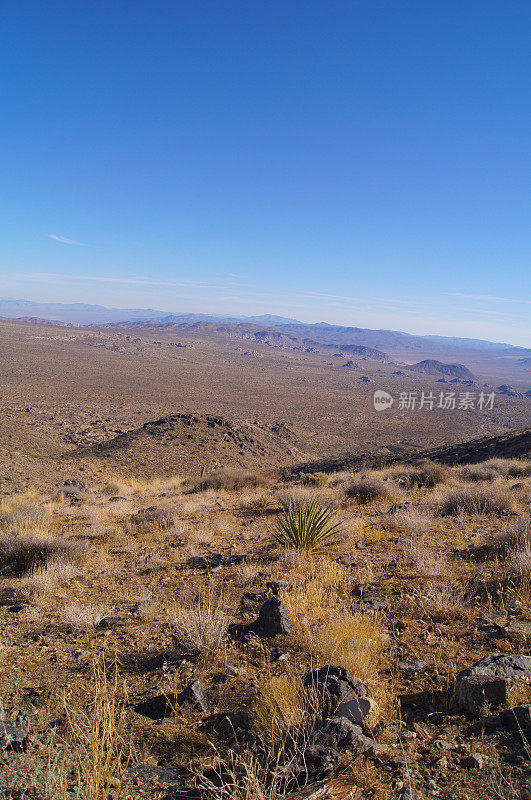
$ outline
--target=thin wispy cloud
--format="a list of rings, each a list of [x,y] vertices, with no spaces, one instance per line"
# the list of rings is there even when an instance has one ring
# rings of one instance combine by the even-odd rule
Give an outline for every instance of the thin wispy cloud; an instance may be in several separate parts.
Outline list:
[[[76,241],[64,236],[53,234],[49,234],[49,238],[60,243],[79,246],[87,246],[86,244]]]
[[[177,288],[187,287],[208,288],[220,289],[224,287],[206,282],[182,280],[172,281],[159,281],[146,278],[124,277],[85,275],[54,273],[28,273],[27,276],[36,279],[40,278],[68,280],[75,281],[87,281],[99,283],[108,283],[125,285],[140,286],[172,287]]]
[[[466,299],[489,302],[497,302],[516,303],[531,304],[530,300],[515,298],[502,297],[489,295],[478,294],[452,293],[450,296]]]

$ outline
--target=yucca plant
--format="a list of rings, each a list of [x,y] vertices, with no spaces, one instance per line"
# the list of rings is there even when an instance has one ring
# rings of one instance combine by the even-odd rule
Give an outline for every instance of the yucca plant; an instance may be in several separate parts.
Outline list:
[[[330,542],[337,532],[341,523],[335,520],[336,510],[315,498],[297,506],[291,505],[284,511],[278,519],[274,533],[276,539],[283,546],[299,550],[306,550],[318,548]]]
[[[249,505],[252,510],[257,511],[261,511],[266,509],[270,507],[273,503],[273,499],[270,495],[262,494],[251,499]]]

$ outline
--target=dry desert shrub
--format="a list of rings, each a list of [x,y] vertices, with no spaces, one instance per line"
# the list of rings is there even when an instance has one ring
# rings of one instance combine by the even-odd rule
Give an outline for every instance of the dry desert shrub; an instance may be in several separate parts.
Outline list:
[[[509,478],[523,478],[531,476],[531,461],[528,459],[511,459],[493,458],[486,462],[485,465],[494,468],[501,476]]]
[[[220,469],[208,475],[203,476],[192,485],[191,492],[201,492],[211,489],[215,490],[238,491],[249,488],[254,488],[265,485],[266,481],[258,474],[242,469]]]
[[[386,500],[392,498],[392,492],[389,486],[383,480],[369,476],[363,476],[353,480],[345,489],[345,497],[347,501],[354,501],[361,505],[365,505],[377,500]]]
[[[74,541],[62,538],[51,533],[49,529],[50,515],[42,508],[29,507],[19,509],[4,515],[0,522],[0,570],[23,574],[45,564],[52,559],[59,559],[74,563],[82,561],[86,552],[86,543]]]
[[[329,616],[332,610],[342,604],[339,598],[342,592],[348,592],[351,580],[349,572],[346,567],[327,558],[317,561],[312,557],[301,558],[292,573],[292,584],[289,588],[282,590],[280,594],[296,629],[302,636],[314,626],[325,621]]]
[[[516,521],[509,525],[507,529],[502,532],[495,541],[495,549],[507,553],[519,549],[524,549],[531,546],[531,519],[527,518],[519,517]]]
[[[415,465],[397,465],[389,470],[389,476],[405,488],[412,488],[421,487],[432,488],[441,483],[443,483],[447,480],[449,473],[448,468],[426,458]]]
[[[329,481],[329,477],[326,473],[322,472],[318,472],[314,473],[309,473],[302,475],[301,480],[301,485],[319,488],[327,485]]]
[[[435,522],[433,509],[428,508],[421,510],[416,508],[412,508],[407,510],[400,510],[393,514],[392,518],[395,527],[404,528],[416,537],[420,536],[430,531],[434,526]]]
[[[104,620],[110,616],[111,612],[109,608],[103,605],[90,603],[84,604],[78,602],[74,602],[63,609],[62,614],[62,621],[71,628],[97,628]]]
[[[285,744],[288,739],[298,739],[302,731],[310,726],[314,710],[310,694],[304,690],[300,676],[284,674],[271,677],[262,684],[258,699],[253,708],[253,726],[259,738],[267,743],[272,751],[280,745]]]
[[[515,549],[512,559],[512,566],[517,575],[522,578],[527,578],[531,576],[531,542],[528,541],[527,543]]]
[[[456,619],[469,620],[473,613],[471,594],[465,587],[457,583],[447,583],[441,585],[429,584],[416,592],[405,604],[410,606],[410,611],[416,618],[424,617],[434,622],[443,622]]]
[[[439,498],[435,498],[435,504],[438,515],[442,516],[473,515],[484,515],[495,514],[512,508],[512,499],[506,487],[495,484],[489,487],[460,485],[448,488]]]
[[[200,590],[198,597],[192,600],[184,600],[172,608],[169,617],[174,630],[177,642],[184,649],[193,653],[206,654],[213,654],[223,649],[227,632],[231,617],[227,610],[225,598],[215,590],[211,584]]]
[[[23,579],[22,590],[23,594],[32,599],[46,597],[50,596],[54,589],[58,586],[63,586],[68,584],[72,580],[81,574],[80,570],[71,562],[60,558],[52,558],[45,563],[32,569],[32,571]]]
[[[450,569],[445,556],[434,551],[425,537],[421,536],[420,537],[412,538],[407,542],[405,549],[406,553],[415,564],[419,573],[425,576],[430,576],[449,575]]]
[[[130,516],[128,523],[126,525],[126,533],[130,532],[142,534],[161,532],[169,529],[173,526],[174,518],[173,512],[170,509],[151,506],[141,510]]]
[[[379,671],[383,665],[383,654],[386,646],[385,627],[380,617],[374,614],[354,614],[339,611],[325,623],[317,627],[311,634],[309,647],[314,657],[325,663],[339,664],[365,683],[376,693],[379,682]]]
[[[455,474],[458,479],[470,482],[477,483],[496,480],[500,474],[498,470],[493,465],[487,462],[477,464],[465,465],[456,469]]]

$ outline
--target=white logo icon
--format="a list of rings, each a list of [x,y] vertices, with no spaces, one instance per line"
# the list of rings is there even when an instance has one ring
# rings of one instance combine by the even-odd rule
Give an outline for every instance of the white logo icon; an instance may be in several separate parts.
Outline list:
[[[386,409],[391,407],[393,403],[393,397],[385,391],[381,390],[376,390],[374,393],[373,403],[374,401],[374,407],[376,411],[382,411]]]

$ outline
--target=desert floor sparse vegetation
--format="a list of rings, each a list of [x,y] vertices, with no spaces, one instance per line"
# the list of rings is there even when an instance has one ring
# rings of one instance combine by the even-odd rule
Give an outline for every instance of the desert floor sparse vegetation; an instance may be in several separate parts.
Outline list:
[[[484,799],[486,782],[493,780],[504,798],[531,797],[526,717],[515,731],[500,712],[531,702],[531,663],[520,680],[508,677],[505,695],[463,696],[460,672],[489,654],[527,656],[531,641],[531,555],[529,462],[499,459],[465,469],[428,464],[287,480],[232,471],[185,481],[178,476],[150,481],[110,475],[103,481],[40,494],[37,490],[5,497],[0,508],[0,562],[2,586],[1,693],[6,717],[0,780],[2,796],[36,798],[201,797],[254,799],[298,796],[305,785],[327,787],[331,799],[357,786],[367,798],[425,797]],[[330,695],[327,682],[331,673],[340,694]]]

